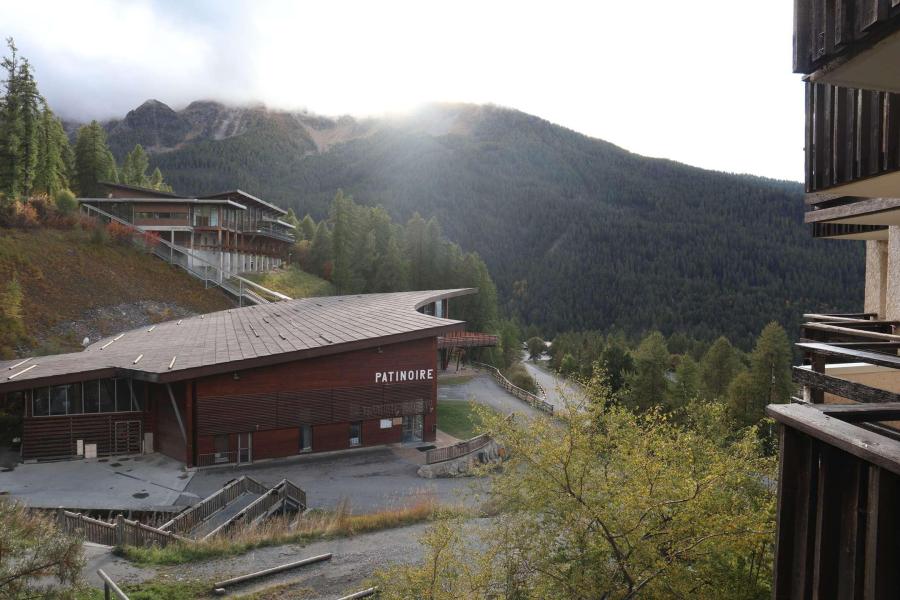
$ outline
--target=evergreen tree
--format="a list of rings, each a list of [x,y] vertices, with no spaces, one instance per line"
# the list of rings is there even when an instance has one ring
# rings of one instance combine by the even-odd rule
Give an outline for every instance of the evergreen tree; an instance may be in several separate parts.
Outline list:
[[[616,335],[610,335],[599,357],[599,362],[607,377],[607,382],[612,392],[617,392],[623,388],[629,375],[634,371],[634,361],[623,337]]]
[[[354,219],[352,200],[339,190],[332,204],[330,217],[333,225],[332,234],[332,254],[334,262],[332,280],[340,294],[353,292],[355,285],[353,258],[353,245],[357,235]]]
[[[698,363],[688,354],[683,355],[675,373],[676,380],[673,392],[673,406],[678,407],[683,407],[692,401],[697,400],[700,389],[700,369]]]
[[[4,58],[0,66],[5,71],[4,92],[0,106],[0,191],[13,198],[29,194],[33,185],[37,163],[38,130],[41,117],[40,110],[43,100],[38,93],[29,62],[19,57],[12,38],[7,38],[7,44],[11,55]]]
[[[665,405],[668,395],[668,385],[667,374],[670,364],[670,357],[664,336],[656,330],[644,338],[634,353],[634,371],[629,378],[629,390],[626,398],[631,406],[639,410],[645,410],[651,407]]]
[[[332,249],[331,234],[325,222],[323,221],[319,223],[311,244],[309,261],[314,274],[327,279],[331,276],[331,270],[330,265],[332,258]]]
[[[149,186],[154,190],[166,192],[172,192],[173,188],[169,185],[165,183],[161,170],[157,167],[156,167],[150,177]]]
[[[127,154],[120,172],[120,181],[125,184],[142,187],[150,187],[151,181],[146,172],[149,167],[149,159],[143,148],[140,144],[136,144],[132,151]]]
[[[100,181],[118,181],[115,161],[106,143],[106,132],[97,121],[93,121],[88,125],[82,126],[78,132],[75,148],[76,185],[80,195],[84,197],[101,197],[104,191]]]
[[[405,233],[405,250],[409,263],[409,284],[412,289],[426,289],[427,271],[428,267],[427,260],[427,244],[426,233],[427,223],[416,211],[406,224]]]
[[[300,223],[298,229],[298,233],[301,239],[312,241],[316,231],[316,223],[309,214],[306,214],[302,221]]]
[[[716,340],[703,356],[700,367],[703,396],[708,400],[723,399],[733,378],[740,364],[734,349],[728,340],[723,336]]]
[[[786,332],[778,323],[771,322],[763,330],[758,338],[750,359],[750,373],[752,383],[754,402],[750,410],[750,417],[753,423],[763,418],[766,404],[785,403],[789,401],[792,389],[791,374],[791,347]]]
[[[748,370],[742,369],[734,377],[727,390],[727,404],[729,414],[739,426],[750,426],[759,420],[755,406],[759,403],[755,399],[758,392],[755,388],[753,378]]]
[[[66,159],[72,154],[69,142],[61,122],[55,116],[49,108],[44,107],[39,125],[37,139],[37,162],[33,184],[33,191],[46,193],[51,196],[55,196],[58,192],[69,187],[69,166]]]

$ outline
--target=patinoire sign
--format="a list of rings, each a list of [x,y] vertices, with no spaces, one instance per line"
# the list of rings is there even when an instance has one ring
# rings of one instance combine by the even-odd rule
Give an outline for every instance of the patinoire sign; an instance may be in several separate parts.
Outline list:
[[[377,372],[375,374],[375,383],[389,383],[408,382],[434,380],[434,368],[430,369],[417,369]]]

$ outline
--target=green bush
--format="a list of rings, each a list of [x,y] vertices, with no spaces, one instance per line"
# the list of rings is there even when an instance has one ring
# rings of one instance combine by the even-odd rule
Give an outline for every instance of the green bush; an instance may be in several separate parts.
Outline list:
[[[72,214],[77,210],[78,204],[74,193],[67,189],[63,189],[56,193],[54,200],[57,209],[61,214],[66,215]]]
[[[525,367],[520,363],[515,363],[504,372],[505,377],[514,385],[531,393],[537,394],[537,386],[534,378],[530,375]]]

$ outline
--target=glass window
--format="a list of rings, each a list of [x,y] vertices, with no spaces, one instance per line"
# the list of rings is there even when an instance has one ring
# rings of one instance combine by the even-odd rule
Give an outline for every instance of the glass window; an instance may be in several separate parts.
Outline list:
[[[307,452],[311,450],[312,446],[312,431],[310,425],[301,425],[299,429],[299,452]]]
[[[144,382],[137,380],[131,380],[131,384],[133,393],[132,404],[134,411],[144,411],[144,400],[146,391]]]
[[[31,390],[26,390],[22,391],[12,392],[6,394],[5,399],[5,405],[4,409],[8,415],[22,415],[25,402],[30,401],[31,395]]]
[[[69,414],[79,414],[83,412],[82,397],[82,383],[67,384],[68,410]]]
[[[33,416],[49,416],[49,387],[42,387],[33,389]]]
[[[349,431],[349,438],[350,446],[357,446],[361,445],[361,423],[357,422],[358,423],[351,423]]]
[[[95,413],[99,412],[99,380],[92,380],[90,381],[83,382],[83,397],[84,413]]]
[[[111,379],[101,379],[99,382],[99,411],[104,413],[107,412],[114,412],[116,407],[115,400],[116,395],[115,380]]]
[[[133,410],[131,399],[131,391],[129,388],[129,379],[125,378],[115,379],[116,385],[116,412],[128,412]]]
[[[50,415],[67,415],[67,386],[63,385],[59,386],[52,386],[50,389]]]

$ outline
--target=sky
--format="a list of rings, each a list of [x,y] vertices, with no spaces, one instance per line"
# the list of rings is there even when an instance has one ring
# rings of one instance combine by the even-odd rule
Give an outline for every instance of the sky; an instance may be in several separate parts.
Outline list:
[[[489,103],[518,109],[644,155],[668,158],[704,168],[796,180],[803,179],[803,83],[791,70],[792,3],[787,0],[757,0],[749,4],[719,0],[467,1],[393,1],[157,0],[0,1],[0,35],[14,38],[21,54],[33,62],[40,90],[61,117],[81,120],[120,117],[147,99],[155,98],[177,109],[201,98],[236,104],[261,103],[274,108],[303,109],[326,116],[402,114],[430,101]]]

